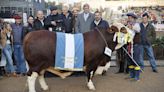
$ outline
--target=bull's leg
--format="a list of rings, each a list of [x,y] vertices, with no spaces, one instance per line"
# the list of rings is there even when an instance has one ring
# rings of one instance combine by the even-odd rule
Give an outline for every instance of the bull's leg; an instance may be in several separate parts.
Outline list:
[[[31,76],[28,76],[27,82],[28,81],[29,92],[36,92],[35,87],[35,82],[38,76],[38,73],[36,72],[32,72]]]
[[[68,72],[62,73],[58,70],[57,70],[52,67],[50,67],[46,70],[54,74],[59,76],[63,79],[72,74],[74,72]]]
[[[108,62],[105,66],[104,70],[106,71],[110,68],[111,64],[111,62]]]
[[[42,89],[44,90],[48,90],[49,89],[47,84],[46,83],[44,76],[45,70],[42,70],[40,73],[39,78],[39,82],[41,86]]]
[[[104,70],[102,74],[102,75],[106,74],[107,70],[110,68],[111,62],[110,61],[105,65]]]
[[[95,90],[95,87],[92,81],[92,79],[94,75],[94,71],[89,72],[87,73],[88,81],[87,85],[90,90]]]

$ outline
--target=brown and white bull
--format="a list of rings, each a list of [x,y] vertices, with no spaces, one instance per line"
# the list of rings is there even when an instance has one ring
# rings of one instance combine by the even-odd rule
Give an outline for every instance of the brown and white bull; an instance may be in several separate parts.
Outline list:
[[[35,82],[38,77],[39,81],[39,82],[43,90],[47,90],[49,89],[48,86],[45,81],[44,76],[45,71],[48,71],[63,78],[70,75],[73,72],[60,72],[60,70],[56,70],[54,67],[55,63],[55,58],[56,38],[56,34],[57,33],[44,30],[42,31],[35,31],[30,33],[26,35],[23,45],[25,58],[27,61],[29,66],[28,77],[27,81],[28,81],[29,92],[36,92],[35,87]],[[83,34],[84,38],[84,72],[86,73],[88,80],[87,85],[90,90],[95,90],[95,87],[92,81],[92,79],[96,71],[97,73],[100,69],[102,74],[102,69],[101,69],[97,67],[104,66],[103,70],[106,71],[107,71],[109,66],[110,66],[110,62],[108,62],[110,59],[110,57],[106,56],[104,53],[105,47],[107,46],[113,51],[118,43],[114,42],[113,41],[114,32],[118,31],[118,28],[114,26],[113,26],[107,30],[95,29],[93,31],[87,32]]]

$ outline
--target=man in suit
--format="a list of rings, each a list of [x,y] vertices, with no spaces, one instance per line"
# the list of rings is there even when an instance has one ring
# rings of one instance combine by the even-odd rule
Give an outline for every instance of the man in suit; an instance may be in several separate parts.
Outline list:
[[[85,11],[77,16],[77,20],[75,26],[76,26],[75,29],[76,33],[84,33],[90,31],[91,27],[90,29],[91,25],[91,23],[92,23],[94,19],[94,15],[90,12],[90,6],[88,4],[84,4],[83,9]]]

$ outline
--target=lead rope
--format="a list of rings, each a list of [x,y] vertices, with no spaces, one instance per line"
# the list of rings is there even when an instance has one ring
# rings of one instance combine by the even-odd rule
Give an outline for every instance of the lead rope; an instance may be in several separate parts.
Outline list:
[[[97,27],[96,28],[100,35],[103,39],[107,47],[109,47],[106,40],[105,39],[103,35]]]
[[[123,49],[132,60],[138,67],[140,67],[133,58],[124,47],[122,47]],[[140,68],[141,72],[143,72],[143,69]]]

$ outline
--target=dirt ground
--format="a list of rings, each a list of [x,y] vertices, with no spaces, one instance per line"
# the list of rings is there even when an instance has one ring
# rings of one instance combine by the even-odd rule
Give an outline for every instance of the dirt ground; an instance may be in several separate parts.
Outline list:
[[[113,67],[109,69],[106,76],[95,76],[94,79],[94,83],[96,87],[96,91],[89,91],[86,86],[86,78],[83,74],[83,76],[72,76],[65,79],[64,80],[57,77],[46,78],[46,80],[50,88],[51,89],[47,92],[164,92],[164,67],[158,67],[159,71],[159,73],[153,73],[150,67],[146,67],[144,71],[145,72],[141,74],[141,79],[139,82],[135,82],[130,80],[124,79],[129,75],[125,74],[116,74],[114,73],[118,70],[117,69],[116,67]],[[0,92],[28,92],[27,88],[25,87],[26,81],[26,77],[22,77],[14,78],[10,77],[6,77],[0,80]],[[37,80],[36,87],[37,92],[43,92],[40,87]]]

